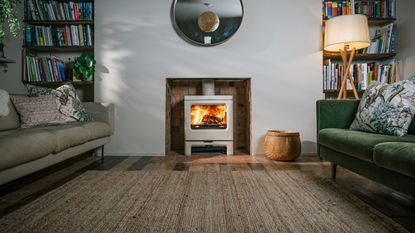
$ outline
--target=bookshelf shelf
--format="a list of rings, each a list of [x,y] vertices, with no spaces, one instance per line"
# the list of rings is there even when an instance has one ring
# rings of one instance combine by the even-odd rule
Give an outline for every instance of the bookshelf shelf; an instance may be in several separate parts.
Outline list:
[[[22,47],[22,83],[53,88],[58,87],[66,83],[72,83],[79,93],[83,101],[94,101],[94,77],[89,81],[74,81],[73,73],[73,61],[83,53],[94,55],[94,9],[94,4],[95,0],[53,0],[49,1],[37,0],[24,1],[25,17],[23,21],[25,30],[24,43]],[[49,46],[42,46],[45,44]]]
[[[3,57],[0,57],[0,64],[10,63],[14,63],[17,61]]]
[[[354,58],[355,61],[360,60],[360,61],[375,60],[382,60],[395,57],[396,55],[396,53],[387,53],[385,54],[356,54]],[[323,53],[323,59],[327,59],[340,60],[342,59],[339,53],[325,53],[327,52]]]
[[[323,93],[328,94],[336,94],[340,91],[336,89],[330,89],[328,90],[323,90]],[[359,93],[364,93],[365,90],[357,90],[358,93],[361,94]],[[353,90],[347,90],[348,93],[353,93]]]
[[[371,26],[383,26],[392,23],[397,19],[395,18],[368,18],[368,25]],[[325,24],[325,22],[329,19],[323,19],[323,27]]]
[[[27,24],[36,25],[49,26],[49,25],[53,26],[57,26],[74,25],[80,25],[78,24],[87,25],[94,25],[94,21],[92,20],[73,20],[63,21],[59,20],[53,21],[47,21],[29,20],[24,20],[23,22]]]
[[[69,46],[65,47],[61,46],[24,46],[24,48],[36,52],[92,52],[94,51],[94,47],[92,46]]]
[[[94,82],[92,81],[74,81],[58,82],[54,82],[36,81],[23,81],[24,84],[28,84],[37,85],[53,87],[55,86],[59,86],[66,83],[70,82],[71,83],[75,86],[89,86],[94,84]]]

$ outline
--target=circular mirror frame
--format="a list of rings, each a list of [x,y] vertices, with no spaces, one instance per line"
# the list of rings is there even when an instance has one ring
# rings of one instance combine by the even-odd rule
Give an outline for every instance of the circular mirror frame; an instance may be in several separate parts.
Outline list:
[[[174,29],[179,36],[187,42],[193,45],[196,45],[204,47],[210,47],[214,46],[219,45],[227,41],[235,35],[239,29],[243,21],[245,10],[244,11],[244,6],[242,0],[237,0],[240,4],[242,12],[241,13],[241,20],[238,26],[234,32],[225,39],[221,41],[220,42],[207,44],[194,40],[188,36],[181,30],[176,21],[176,6],[178,1],[181,1],[179,0],[174,0],[172,4],[171,11],[171,19],[173,26]]]

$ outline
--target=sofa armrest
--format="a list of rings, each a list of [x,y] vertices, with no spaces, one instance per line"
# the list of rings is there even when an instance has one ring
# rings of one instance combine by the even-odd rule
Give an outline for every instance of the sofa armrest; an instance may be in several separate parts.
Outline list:
[[[114,132],[114,104],[110,103],[103,103],[87,102],[83,102],[84,106],[87,112],[91,115],[94,120],[105,122],[109,124],[111,129],[111,134],[115,133]]]
[[[321,129],[328,128],[335,128],[348,129],[355,117],[359,103],[359,100],[319,100],[316,105],[317,109],[317,134]]]

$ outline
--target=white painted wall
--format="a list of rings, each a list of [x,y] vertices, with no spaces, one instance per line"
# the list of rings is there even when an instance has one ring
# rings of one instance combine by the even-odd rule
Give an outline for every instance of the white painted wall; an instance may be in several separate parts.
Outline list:
[[[398,76],[399,80],[407,79],[414,75],[415,75],[415,12],[414,14],[415,6],[415,0],[397,0],[397,47],[398,71]]]
[[[300,131],[302,141],[315,141],[315,101],[322,97],[321,86],[321,0],[299,0],[289,1],[263,0],[259,2],[254,0],[244,0],[245,14],[241,27],[234,37],[224,44],[214,47],[198,47],[188,44],[175,33],[170,20],[171,1],[161,0],[123,0],[122,2],[110,0],[101,0],[96,4],[95,19],[96,56],[98,64],[103,66],[97,74],[96,91],[96,100],[114,102],[116,107],[116,131],[111,143],[107,148],[108,153],[147,154],[163,154],[165,150],[165,77],[252,77],[253,135],[254,153],[261,153],[264,134],[269,129],[287,129]]]
[[[300,130],[302,141],[315,142],[315,100],[322,98],[321,83],[321,0],[261,0],[243,0],[245,8],[245,15],[241,28],[231,40],[219,46],[208,48],[196,47],[185,42],[174,32],[170,19],[171,0],[125,0],[121,1],[99,0],[96,4],[96,56],[98,63],[96,90],[97,101],[115,102],[116,106],[116,132],[106,152],[113,154],[164,154],[165,77],[252,77],[253,117],[253,141],[255,153],[261,153],[263,138],[268,129],[283,129]],[[412,11],[415,7],[415,0],[398,0],[398,57],[400,62],[399,73],[403,78],[415,73],[415,17]],[[21,67],[20,60],[21,38],[15,40],[7,36],[6,41],[6,54],[19,62],[10,66],[7,74],[0,71],[0,87],[14,93],[24,93],[25,89],[21,82]],[[314,152],[313,143],[305,143],[304,152]]]

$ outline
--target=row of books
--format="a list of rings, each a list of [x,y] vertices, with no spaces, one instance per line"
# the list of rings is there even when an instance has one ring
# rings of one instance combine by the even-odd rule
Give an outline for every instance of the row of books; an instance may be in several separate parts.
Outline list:
[[[346,1],[323,1],[323,19],[329,19],[336,16],[352,14],[362,14],[366,15],[370,18],[396,18],[396,0],[374,0],[362,1],[348,0]]]
[[[57,82],[68,81],[67,75],[65,75],[65,65],[63,59],[56,57],[36,57],[38,56],[26,55],[26,68],[27,72],[24,77],[24,81],[37,82],[37,81],[50,82]]]
[[[61,20],[65,21],[70,20],[93,20],[93,2],[73,2],[71,1],[66,3],[57,1],[41,0],[26,0],[25,8],[25,20]]]
[[[373,39],[371,40],[371,44],[367,50],[366,52],[369,53],[373,54],[386,53],[396,53],[396,39],[397,41],[396,34],[396,25],[392,24],[390,24],[376,30]]]
[[[43,26],[35,26],[27,24],[25,27],[25,45],[44,46],[93,46],[93,31],[91,25],[67,25],[63,27]]]
[[[396,71],[396,64],[395,60],[385,61],[387,62],[378,63],[374,62],[370,63],[357,63],[353,64],[350,68],[350,73],[352,74],[355,86],[357,90],[366,90],[371,81],[376,81],[384,83],[391,83],[395,81]],[[335,63],[331,63],[329,60],[329,63],[323,66],[323,90],[339,90],[344,79],[344,68],[343,64]],[[347,84],[347,89],[352,89],[349,81]]]

